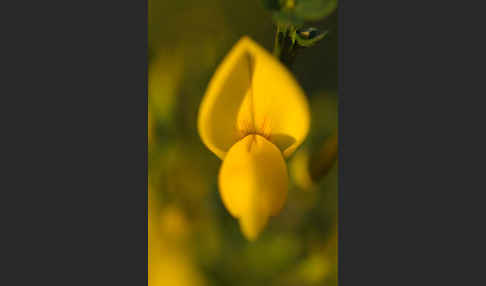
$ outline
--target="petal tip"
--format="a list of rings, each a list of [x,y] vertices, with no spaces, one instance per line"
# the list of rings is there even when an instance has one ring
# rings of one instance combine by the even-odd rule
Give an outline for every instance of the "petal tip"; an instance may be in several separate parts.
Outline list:
[[[261,231],[262,230],[252,230],[245,228],[242,224],[240,220],[240,229],[243,234],[243,235],[248,241],[252,242],[256,241]]]
[[[241,37],[236,44],[236,46],[240,45],[249,44],[255,44],[255,41],[250,37],[246,35],[245,35]]]

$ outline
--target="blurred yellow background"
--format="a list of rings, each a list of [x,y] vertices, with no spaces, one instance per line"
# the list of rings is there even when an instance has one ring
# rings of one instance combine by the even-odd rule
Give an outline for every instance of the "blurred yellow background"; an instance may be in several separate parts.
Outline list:
[[[264,9],[259,0],[243,1],[211,0],[203,1],[183,1],[149,0],[149,205],[148,262],[149,286],[168,285],[337,285],[337,163],[319,182],[311,182],[307,166],[314,153],[321,149],[323,142],[337,131],[337,31],[335,14],[313,25],[330,29],[329,35],[316,46],[304,50],[298,56],[292,71],[308,96],[312,114],[311,128],[307,140],[288,161],[290,186],[287,202],[282,212],[271,220],[256,242],[248,242],[241,233],[237,222],[224,208],[217,189],[217,177],[221,161],[202,144],[197,131],[197,112],[208,82],[218,64],[241,36],[248,35],[268,50],[272,50],[275,30],[270,13]]]

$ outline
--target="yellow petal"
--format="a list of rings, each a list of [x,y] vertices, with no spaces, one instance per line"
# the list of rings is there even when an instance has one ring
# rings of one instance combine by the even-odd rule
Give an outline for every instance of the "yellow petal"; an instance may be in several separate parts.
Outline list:
[[[217,69],[210,82],[200,106],[198,122],[198,129],[203,142],[212,152],[222,159],[226,154],[233,144],[248,134],[255,133],[268,137],[283,153],[286,158],[300,145],[305,138],[309,129],[310,119],[307,101],[301,88],[287,69],[274,57],[264,49],[247,37],[243,37],[232,49]]]
[[[245,137],[232,146],[226,156],[222,164],[219,175],[219,188],[221,197],[225,206],[232,216],[239,219],[241,230],[248,239],[254,240],[265,226],[270,216],[274,216],[278,214],[286,201],[288,185],[288,177],[285,162],[279,149],[272,143],[260,135],[256,135],[252,134]]]
[[[307,100],[303,91],[289,71],[274,57],[265,50],[252,41],[251,49],[255,59],[252,84],[254,97],[254,117],[256,128],[262,128],[270,135],[269,140],[276,144],[286,157],[290,156],[303,141],[307,135],[310,123],[310,114]]]

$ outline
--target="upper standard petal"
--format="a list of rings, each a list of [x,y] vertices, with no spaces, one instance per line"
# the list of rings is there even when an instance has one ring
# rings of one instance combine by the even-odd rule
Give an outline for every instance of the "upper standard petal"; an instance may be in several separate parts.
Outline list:
[[[303,91],[288,70],[273,56],[248,37],[243,37],[232,49],[218,67],[209,83],[200,107],[198,119],[198,129],[203,142],[209,149],[219,157],[223,159],[231,146],[249,134],[258,134],[267,138],[275,144],[287,158],[302,142],[305,138],[309,129],[310,119],[308,105]]]

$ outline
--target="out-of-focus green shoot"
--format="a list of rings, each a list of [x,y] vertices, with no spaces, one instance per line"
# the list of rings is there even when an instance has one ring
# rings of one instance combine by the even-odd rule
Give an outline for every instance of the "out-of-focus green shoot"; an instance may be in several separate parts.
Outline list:
[[[309,173],[312,181],[317,182],[319,181],[327,175],[334,165],[336,161],[338,153],[338,137],[337,133],[334,133],[325,140],[320,148],[315,153],[311,155],[309,162]]]

